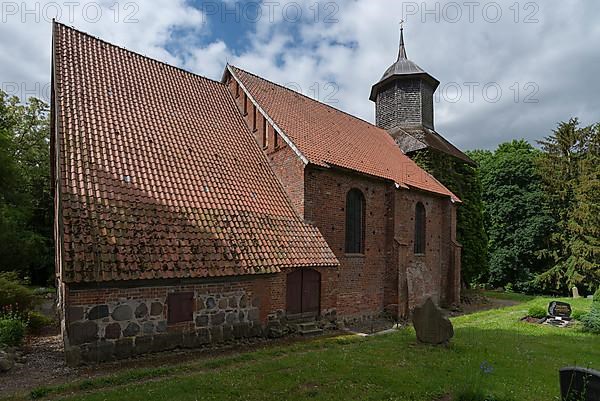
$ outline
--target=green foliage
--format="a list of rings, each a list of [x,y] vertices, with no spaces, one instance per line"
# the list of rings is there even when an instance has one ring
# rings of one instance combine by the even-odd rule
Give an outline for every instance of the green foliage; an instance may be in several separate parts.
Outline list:
[[[574,320],[581,321],[587,316],[588,312],[583,311],[579,310],[575,310],[572,312],[572,316],[571,316]]]
[[[26,326],[24,322],[18,318],[14,316],[9,316],[0,318],[0,344],[4,344],[8,346],[20,346],[24,337]]]
[[[528,316],[533,317],[539,319],[541,319],[547,316],[547,312],[543,307],[537,306],[533,306],[529,308],[528,312]]]
[[[543,179],[546,202],[553,217],[557,223],[551,233],[546,253],[553,261],[552,266],[538,277],[537,281],[547,287],[557,289],[565,292],[574,285],[590,290],[600,284],[600,124],[580,128],[578,119],[572,119],[567,122],[560,123],[550,136],[539,142],[544,152],[538,161],[538,168]]]
[[[541,251],[545,248],[547,238],[554,222],[549,212],[543,207],[545,199],[541,184],[541,178],[535,168],[536,159],[540,156],[540,152],[524,140],[514,141],[502,144],[494,151],[477,151],[469,152],[469,156],[479,163],[481,180],[483,189],[482,196],[484,208],[483,216],[488,237],[489,273],[486,279],[489,285],[494,287],[507,286],[510,282],[512,290],[532,293],[537,291],[531,283],[538,273],[544,271],[546,267],[539,257]]]
[[[600,287],[594,294],[594,299],[593,299],[590,312],[581,318],[583,325],[584,330],[596,334],[600,334]]]
[[[56,323],[52,319],[39,313],[34,311],[28,314],[27,325],[29,332],[36,334],[41,332],[42,329],[50,326]]]
[[[483,206],[481,198],[481,184],[477,168],[444,154],[430,150],[426,150],[417,153],[414,157],[414,161],[431,174],[462,200],[457,211],[457,240],[463,246],[462,250],[461,271],[463,281],[468,285],[481,282],[482,278],[486,275],[488,266],[487,259],[487,239],[483,223]]]
[[[32,290],[16,282],[7,280],[3,278],[0,278],[0,311],[13,312],[23,315],[26,315],[38,301],[38,299],[35,295]]]
[[[600,309],[596,308],[596,309],[592,308],[592,310],[581,318],[583,325],[584,330],[596,334],[600,334]]]
[[[20,104],[17,98],[8,96],[0,90],[0,271],[18,271],[20,277],[28,277],[35,283],[46,284],[53,269],[52,234],[52,202],[50,181],[49,132],[48,106],[38,99],[30,98],[27,104]]]

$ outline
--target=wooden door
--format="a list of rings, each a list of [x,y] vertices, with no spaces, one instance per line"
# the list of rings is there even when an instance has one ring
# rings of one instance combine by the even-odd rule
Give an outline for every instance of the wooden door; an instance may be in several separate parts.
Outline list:
[[[286,295],[287,305],[286,309],[288,315],[293,315],[318,316],[320,309],[320,273],[311,269],[297,269],[287,275],[287,284]]]
[[[302,314],[302,269],[297,269],[287,275],[287,287],[286,291],[287,307],[287,314],[292,315]]]

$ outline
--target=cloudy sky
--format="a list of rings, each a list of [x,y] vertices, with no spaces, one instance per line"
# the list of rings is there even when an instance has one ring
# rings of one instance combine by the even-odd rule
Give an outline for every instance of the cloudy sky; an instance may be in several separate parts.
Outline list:
[[[505,140],[523,138],[534,141],[549,133],[557,122],[577,115],[584,124],[600,121],[600,84],[597,75],[600,68],[600,2],[592,0],[421,2],[380,0],[328,1],[304,0],[288,1],[172,0],[2,1],[0,5],[0,79],[3,91],[23,97],[33,96],[48,98],[52,18],[121,46],[214,79],[220,80],[226,61],[370,121],[374,121],[374,104],[368,100],[370,88],[396,59],[400,19],[405,20],[405,35],[408,57],[441,81],[435,101],[436,129],[462,149],[491,148]]]

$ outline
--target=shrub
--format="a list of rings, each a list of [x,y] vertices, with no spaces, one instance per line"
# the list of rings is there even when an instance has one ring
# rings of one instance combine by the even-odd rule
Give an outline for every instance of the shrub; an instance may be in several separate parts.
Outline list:
[[[8,271],[4,272],[0,272],[0,279],[5,279],[5,280],[14,282],[20,284],[26,284],[26,282],[20,278],[18,273],[14,271]]]
[[[54,320],[37,312],[30,312],[28,316],[28,321],[27,325],[30,332],[34,333],[38,333],[44,328],[50,326],[54,324]]]
[[[574,310],[571,317],[575,320],[582,321],[583,319],[588,313],[580,310]]]
[[[1,319],[0,320],[0,344],[4,344],[10,346],[19,346],[22,342],[25,332],[26,327],[25,323],[21,320],[17,318],[11,317],[6,317]]]
[[[2,311],[9,312],[15,312],[22,315],[31,310],[38,301],[38,299],[30,289],[16,282],[0,277],[0,314]]]
[[[591,332],[591,333],[600,334],[600,289],[595,292],[590,312],[580,319],[582,320],[584,331]]]
[[[532,317],[540,319],[546,317],[547,315],[547,311],[542,307],[536,306],[532,306],[534,307],[529,308],[528,315]]]
[[[590,332],[596,334],[600,334],[600,311],[592,309],[588,314],[581,318],[583,325],[584,331]]]

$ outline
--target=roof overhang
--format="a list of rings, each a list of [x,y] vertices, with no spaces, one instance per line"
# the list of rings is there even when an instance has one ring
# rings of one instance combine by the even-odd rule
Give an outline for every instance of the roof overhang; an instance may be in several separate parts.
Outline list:
[[[413,73],[411,74],[394,74],[382,80],[377,83],[372,87],[369,99],[374,102],[376,101],[380,89],[384,87],[390,83],[398,80],[421,79],[428,83],[433,87],[434,93],[441,82],[429,74],[425,73],[419,73],[415,74]]]

